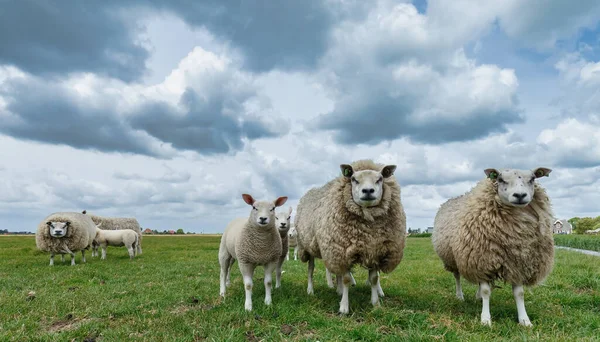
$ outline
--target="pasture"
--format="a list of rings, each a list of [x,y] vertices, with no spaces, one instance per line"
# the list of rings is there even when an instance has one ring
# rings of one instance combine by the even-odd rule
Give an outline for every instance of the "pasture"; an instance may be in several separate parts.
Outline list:
[[[476,286],[464,283],[465,303],[454,297],[454,281],[452,275],[444,270],[427,237],[407,239],[404,259],[393,273],[382,275],[382,285],[385,295],[379,308],[370,305],[370,290],[364,283],[367,273],[359,268],[355,270],[357,285],[350,290],[350,313],[346,318],[337,314],[339,299],[334,289],[327,288],[323,264],[318,261],[315,272],[315,296],[306,295],[306,264],[291,260],[285,263],[281,289],[273,289],[273,306],[265,307],[261,268],[255,273],[254,312],[243,311],[244,291],[237,263],[233,268],[232,283],[224,300],[219,298],[219,270],[217,255],[220,238],[213,236],[144,236],[144,253],[131,263],[124,248],[109,248],[106,262],[88,256],[88,264],[81,264],[79,254],[73,267],[57,259],[54,267],[48,266],[49,256],[36,250],[33,237],[0,236],[0,341],[72,341],[258,341],[262,340],[335,341],[363,340],[368,341],[490,341],[494,340],[595,341],[600,340],[600,259],[568,251],[556,251],[554,270],[543,285],[526,292],[526,306],[534,328],[525,328],[517,325],[515,304],[509,284],[494,290],[491,299],[492,328],[479,325],[481,303],[475,301]]]

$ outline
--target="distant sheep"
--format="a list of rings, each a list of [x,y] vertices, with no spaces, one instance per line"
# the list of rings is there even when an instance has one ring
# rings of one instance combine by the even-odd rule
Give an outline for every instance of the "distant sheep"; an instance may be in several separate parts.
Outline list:
[[[289,242],[288,233],[290,229],[290,221],[291,215],[293,208],[289,206],[289,210],[286,212],[282,212],[276,213],[275,219],[277,228],[280,234],[281,239],[282,243],[282,253],[277,265],[276,270],[276,284],[275,288],[279,288],[281,286],[281,282],[282,266],[284,262],[289,255]]]
[[[543,281],[552,270],[554,251],[551,202],[546,192],[535,180],[550,174],[551,170],[546,168],[538,168],[532,171],[486,169],[485,173],[487,177],[479,182],[475,187],[465,194],[449,200],[442,205],[435,218],[432,239],[433,246],[448,271],[453,273],[456,281],[456,296],[463,301],[463,294],[460,282],[461,275],[470,282],[480,285],[476,297],[482,299],[481,324],[491,325],[489,302],[494,282],[500,280],[511,284],[517,307],[519,324],[526,326],[532,326],[525,309],[523,286],[533,286]]]
[[[136,253],[136,248],[139,241],[139,237],[136,232],[130,229],[114,230],[102,230],[99,225],[96,229],[96,235],[94,241],[96,245],[101,247],[102,251],[101,259],[106,260],[106,251],[108,246],[121,247],[126,247],[128,251],[131,260],[133,260]]]
[[[238,261],[240,272],[242,273],[245,290],[245,310],[252,311],[252,300],[253,276],[255,268],[260,265],[264,267],[265,304],[270,305],[272,301],[271,295],[272,275],[282,254],[282,246],[280,234],[275,226],[275,208],[281,206],[287,201],[287,197],[280,197],[274,201],[256,201],[248,194],[241,195],[245,202],[252,207],[249,217],[235,219],[229,223],[222,236],[219,250],[220,276],[220,296],[225,296],[227,279],[234,261]]]
[[[85,254],[85,250],[90,247],[96,233],[96,226],[89,216],[74,212],[58,212],[50,215],[43,219],[38,226],[36,234],[36,245],[38,249],[50,253],[50,266],[54,265],[54,258],[55,254],[61,254],[61,259],[64,259],[64,254],[71,254],[71,265],[75,265],[75,252],[81,251],[82,257],[82,262],[86,263]]]
[[[379,305],[379,297],[383,296],[379,281],[378,271],[389,272],[393,271],[401,261],[405,244],[406,219],[400,198],[400,187],[393,174],[397,166],[377,164],[370,160],[361,160],[349,165],[341,164],[342,175],[332,180],[320,188],[312,188],[300,199],[294,223],[298,233],[299,252],[301,260],[308,263],[308,293],[313,294],[314,258],[322,258],[326,268],[336,275],[338,286],[338,291],[342,296],[339,311],[344,314],[349,312],[348,290],[352,280],[351,270],[354,265],[360,265],[368,269],[371,286],[371,301],[373,305]]]
[[[138,236],[137,250],[137,254],[142,254],[142,230],[140,225],[137,219],[133,218],[111,217],[107,217],[88,214],[97,226],[102,221],[102,230],[115,230],[130,229],[136,232]],[[92,256],[98,256],[98,245],[93,246]],[[81,213],[87,214],[86,209]]]

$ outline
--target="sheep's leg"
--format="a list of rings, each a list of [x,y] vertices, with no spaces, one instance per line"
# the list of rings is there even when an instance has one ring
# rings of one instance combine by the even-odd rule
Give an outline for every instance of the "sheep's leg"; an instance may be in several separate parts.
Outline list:
[[[230,282],[231,270],[232,267],[235,262],[235,259],[232,257],[231,257],[229,262],[228,271],[227,269],[226,283],[226,287],[228,287],[230,286]]]
[[[337,284],[336,291],[338,295],[342,295],[343,293],[343,286],[342,281],[343,283],[343,277],[339,276],[336,273],[336,282]]]
[[[54,259],[55,253],[51,253],[50,256],[50,261],[49,265],[52,266],[54,265]]]
[[[220,296],[224,297],[225,296],[226,288],[227,284],[228,286],[229,275],[232,263],[231,261],[232,257],[228,255],[228,256],[220,258],[219,263],[220,261]]]
[[[280,288],[281,284],[282,265],[284,261],[283,257],[280,261],[279,259],[278,262],[276,264],[276,284],[275,288]]]
[[[83,250],[81,251],[82,257],[82,262],[85,263],[86,263],[85,252],[85,250]]]
[[[264,275],[265,297],[265,304],[267,305],[271,305],[272,301],[271,291],[272,289],[272,275],[273,271],[277,266],[278,268],[278,262],[275,262],[265,265],[264,270]]]
[[[101,259],[104,260],[106,259],[106,250],[107,246],[101,246],[102,250],[102,254]]]
[[[128,251],[130,258],[130,260],[133,260],[134,258],[134,247],[132,246],[130,247],[128,247]]]
[[[455,278],[456,284],[456,296],[459,300],[464,301],[464,297],[460,280],[460,273],[458,272],[453,272]]]
[[[71,266],[74,266],[75,264],[75,255],[72,251],[70,254],[71,258]]]
[[[326,268],[326,278],[328,287],[333,288],[334,288],[334,284],[332,279],[332,275],[329,269]]]
[[[290,260],[289,253],[289,249],[286,254],[286,260]]]
[[[140,255],[142,254],[141,239],[140,237],[138,244],[137,245],[137,254]]]
[[[349,272],[350,277],[351,281],[351,285],[354,286],[356,285],[356,281],[351,272]]]
[[[345,314],[349,313],[349,288],[351,283],[351,279],[350,272],[346,272],[346,274],[336,274],[337,280],[338,278],[342,285],[342,298],[341,298],[339,311],[341,314]]]
[[[381,286],[381,279],[379,271],[377,273],[378,276],[377,281],[376,287],[377,285],[377,290],[379,297],[384,297],[384,293]]]
[[[298,259],[298,247],[295,247],[294,250],[294,260],[297,261]]]
[[[314,257],[310,256],[308,262],[308,281],[307,292],[309,295],[314,294],[313,283],[314,263]]]
[[[524,297],[524,289],[522,285],[517,285],[513,284],[512,289],[513,287],[513,292],[517,307],[519,324],[528,327],[533,326],[528,316],[525,308]]]
[[[368,278],[370,282],[371,286],[371,301],[374,306],[378,306],[379,304],[379,275],[377,270],[375,269],[370,269],[369,272]]]
[[[243,279],[245,290],[245,311],[252,311],[252,302],[253,274],[255,269],[255,265],[239,262],[239,266]],[[265,271],[265,281],[267,276]]]
[[[481,324],[491,326],[491,316],[490,312],[489,303],[491,295],[491,289],[490,285],[486,282],[481,282],[479,288],[479,292],[481,296],[482,301]]]

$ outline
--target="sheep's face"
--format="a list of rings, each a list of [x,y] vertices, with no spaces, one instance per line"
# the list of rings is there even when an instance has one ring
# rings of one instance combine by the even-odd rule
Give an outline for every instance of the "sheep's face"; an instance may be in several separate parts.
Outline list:
[[[57,238],[61,238],[66,236],[70,227],[70,223],[69,221],[65,222],[59,222],[49,221],[45,224],[48,226],[50,236]]]
[[[532,170],[528,170],[506,169],[499,171],[495,169],[486,169],[485,172],[488,177],[489,178],[497,183],[497,192],[500,199],[503,203],[510,206],[521,207],[527,206],[533,198],[534,194],[534,185],[536,179],[545,176],[549,176],[551,169],[545,168],[539,168]]]
[[[267,226],[275,223],[275,208],[281,206],[287,201],[287,197],[280,197],[276,200],[272,202],[266,201],[255,201],[251,196],[247,194],[243,194],[242,196],[244,200],[247,204],[252,206],[252,208],[249,219],[251,222],[259,226]]]
[[[297,235],[297,231],[295,227],[294,228],[290,228],[289,233],[288,231],[288,236],[291,238],[295,238]]]
[[[290,229],[290,220],[292,211],[292,207],[290,207],[288,211],[280,212],[275,214],[275,220],[276,224],[275,224],[279,231],[285,233]]]
[[[355,203],[363,207],[370,207],[378,205],[381,200],[383,193],[383,183],[384,179],[392,176],[396,168],[396,165],[389,165],[384,167],[381,172],[379,172],[372,170],[365,170],[354,172],[354,171],[351,165],[343,164],[340,166],[343,176],[350,179],[352,187],[352,195]]]

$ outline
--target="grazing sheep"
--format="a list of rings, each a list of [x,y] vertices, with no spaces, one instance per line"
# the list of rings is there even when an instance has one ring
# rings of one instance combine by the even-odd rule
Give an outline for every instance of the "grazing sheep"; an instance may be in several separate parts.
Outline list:
[[[294,261],[298,259],[298,251],[297,236],[297,232],[294,226],[292,225],[288,233],[288,241],[289,247],[294,247],[294,251],[293,253],[294,257]],[[286,259],[289,260],[290,259],[289,254],[289,250],[288,250],[286,255]]]
[[[405,243],[406,218],[400,199],[400,187],[393,174],[397,166],[377,164],[370,160],[359,160],[350,165],[341,164],[342,175],[332,180],[322,187],[309,190],[300,200],[294,222],[298,233],[299,254],[302,261],[308,263],[308,293],[313,294],[314,258],[322,258],[326,268],[336,275],[338,291],[342,296],[339,311],[344,314],[349,312],[348,290],[352,281],[351,268],[357,264],[368,269],[371,286],[371,301],[373,305],[379,305],[379,297],[384,296],[379,283],[378,270],[388,273],[394,270],[402,260]]]
[[[131,261],[136,254],[136,248],[139,241],[139,237],[136,232],[130,229],[114,230],[105,230],[101,229],[99,224],[96,229],[96,235],[94,241],[95,245],[100,246],[102,250],[101,260],[106,260],[106,252],[107,246],[121,247],[124,246],[127,248]]]
[[[551,202],[544,189],[534,181],[538,178],[548,176],[552,170],[545,168],[538,168],[532,171],[486,169],[485,173],[487,177],[479,182],[475,187],[465,194],[449,200],[442,205],[435,218],[432,242],[435,250],[443,262],[445,269],[454,274],[456,285],[456,296],[463,301],[463,294],[460,282],[461,275],[470,282],[480,285],[476,297],[482,301],[481,324],[491,325],[489,306],[490,295],[495,281],[501,280],[512,285],[514,296],[517,306],[519,324],[526,326],[532,326],[524,305],[524,286],[532,286],[538,284],[550,273],[553,266],[553,239]]]
[[[46,217],[38,226],[36,234],[36,245],[38,249],[46,252],[50,252],[50,266],[54,265],[54,258],[55,254],[61,254],[61,258],[64,262],[64,254],[71,254],[71,265],[75,265],[75,258],[74,252],[81,251],[82,255],[82,261],[86,263],[85,254],[85,250],[90,247],[96,233],[96,227],[92,220],[87,216],[76,212],[57,212]]]
[[[276,226],[279,232],[281,238],[282,244],[282,254],[278,262],[276,269],[276,284],[275,288],[279,288],[281,286],[281,282],[282,266],[287,256],[289,256],[289,247],[288,232],[290,228],[290,221],[291,215],[293,208],[290,206],[288,212],[284,212],[276,213],[275,218]]]
[[[110,217],[106,217],[89,214],[88,216],[93,220],[96,225],[103,223],[102,228],[104,230],[113,230],[130,229],[136,232],[138,236],[137,250],[137,254],[142,254],[142,230],[140,225],[136,218],[132,218]],[[98,246],[94,245],[92,249],[92,256],[98,256]],[[87,214],[86,210],[83,210],[82,213]]]
[[[281,206],[287,201],[287,197],[280,197],[273,202],[265,201],[256,201],[248,194],[241,195],[245,202],[252,207],[249,217],[235,219],[229,223],[222,236],[219,250],[220,276],[220,295],[224,297],[226,288],[226,279],[228,279],[232,264],[237,260],[243,279],[245,290],[245,310],[252,311],[252,300],[253,276],[256,266],[264,266],[265,304],[270,305],[272,301],[271,295],[272,273],[275,269],[282,252],[282,246],[280,234],[275,226],[275,208]]]

